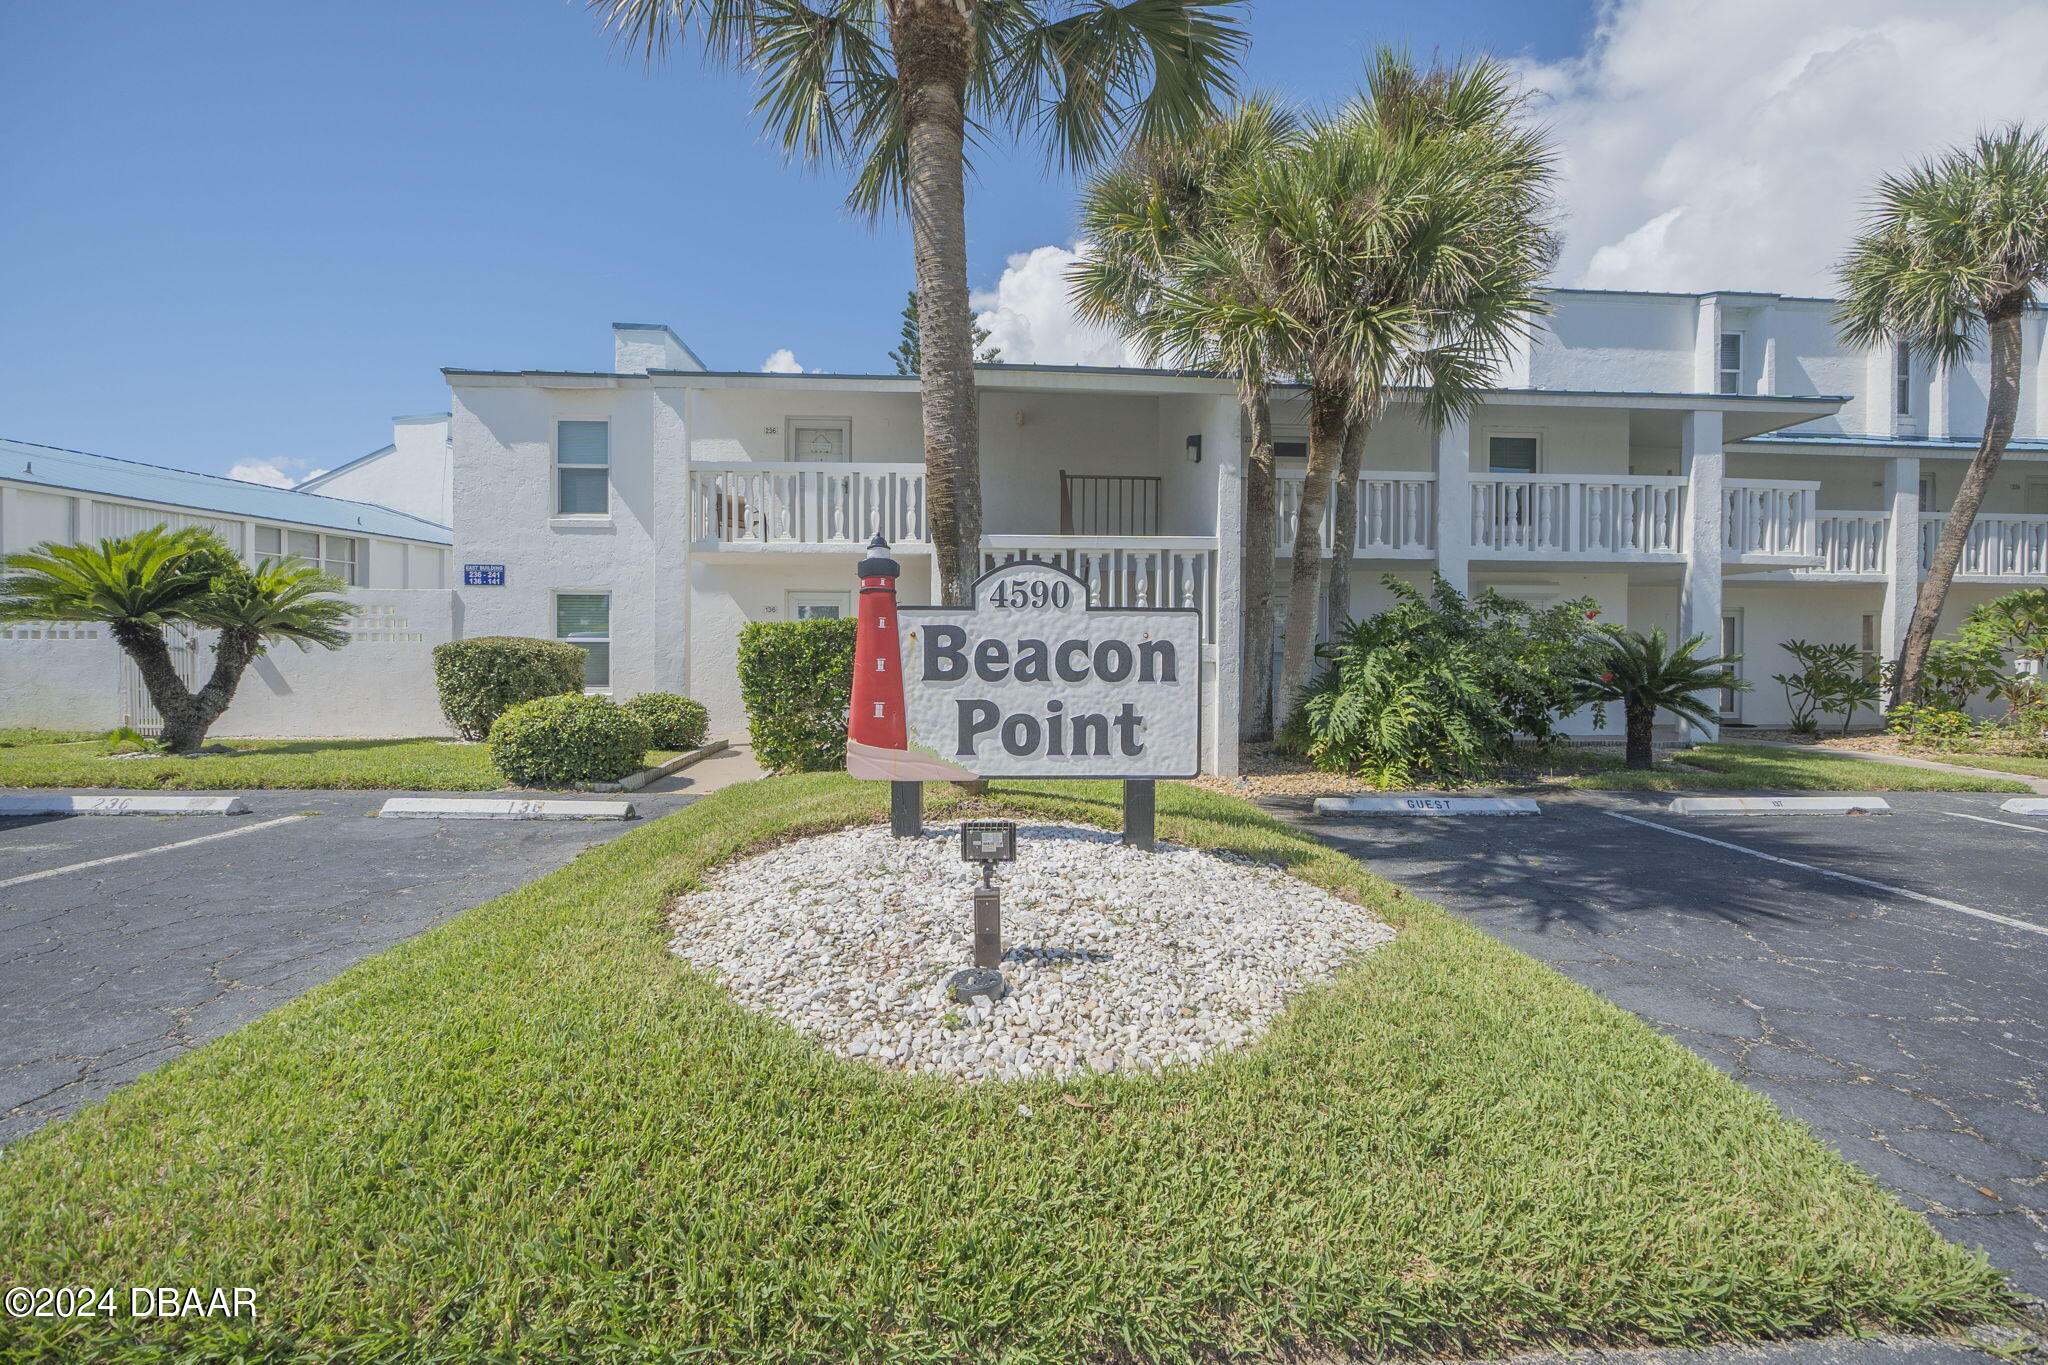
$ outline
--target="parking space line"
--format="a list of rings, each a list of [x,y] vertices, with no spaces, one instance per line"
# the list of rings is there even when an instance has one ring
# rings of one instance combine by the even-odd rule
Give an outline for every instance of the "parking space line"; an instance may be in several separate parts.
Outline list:
[[[1663,832],[1698,841],[1773,863],[1832,878],[2013,928],[2048,936],[2048,927],[2038,924],[1849,874],[1770,854],[1727,841],[1657,823],[1615,811],[1605,811],[1610,817]]]
[[[2048,834],[2048,828],[2022,824],[1956,811],[1944,811],[1947,815],[2001,826],[2012,829],[2017,829],[2036,834]]]
[[[180,849],[262,830],[306,818],[307,812],[292,815],[226,830],[168,844],[44,870],[0,881],[0,889],[151,855]]]

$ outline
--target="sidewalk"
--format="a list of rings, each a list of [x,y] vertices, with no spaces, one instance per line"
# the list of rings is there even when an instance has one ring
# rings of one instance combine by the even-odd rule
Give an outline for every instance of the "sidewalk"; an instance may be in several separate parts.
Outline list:
[[[747,736],[729,737],[728,747],[671,776],[649,784],[642,792],[649,794],[707,795],[731,785],[763,777],[767,774],[754,758]]]
[[[1808,754],[1819,754],[1969,776],[2013,781],[2027,786],[2037,794],[2048,795],[2048,780],[2020,774],[1940,762],[1903,756],[1743,737],[1724,736],[1722,742],[1779,749]]]

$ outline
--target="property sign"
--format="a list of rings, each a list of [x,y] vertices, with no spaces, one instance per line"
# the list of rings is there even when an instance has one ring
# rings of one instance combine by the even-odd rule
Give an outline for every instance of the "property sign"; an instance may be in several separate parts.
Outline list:
[[[1086,582],[1053,564],[1018,562],[996,568],[975,582],[971,607],[902,606],[897,614],[909,749],[989,778],[1171,778],[1196,776],[1199,770],[1201,616],[1195,609],[1099,609],[1089,607]]]
[[[503,586],[505,582],[505,566],[501,564],[465,564],[463,568],[464,582],[465,586]]]

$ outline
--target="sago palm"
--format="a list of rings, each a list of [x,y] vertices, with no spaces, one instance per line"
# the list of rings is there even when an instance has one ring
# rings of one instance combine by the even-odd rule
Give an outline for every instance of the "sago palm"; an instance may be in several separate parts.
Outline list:
[[[1864,347],[1896,342],[1944,367],[1968,360],[1988,336],[1989,382],[1985,418],[1975,454],[1954,499],[1924,576],[1894,674],[1893,706],[1917,703],[1930,645],[1976,515],[2014,431],[2019,400],[2023,314],[2048,276],[2048,143],[2041,132],[2013,125],[1881,180],[1863,230],[1839,268],[1842,296],[1836,321],[1844,341]]]
[[[1283,155],[1253,166],[1219,191],[1213,229],[1190,238],[1177,255],[1158,303],[1139,324],[1144,343],[1163,352],[1198,349],[1208,337],[1227,350],[1261,354],[1272,371],[1293,376],[1305,389],[1310,456],[1295,529],[1276,720],[1283,718],[1310,669],[1324,568],[1319,529],[1347,430],[1378,412],[1396,391],[1411,386],[1422,418],[1433,427],[1471,408],[1544,305],[1537,287],[1555,251],[1543,214],[1553,171],[1543,136],[1516,123],[1519,100],[1506,69],[1486,61],[1425,77],[1399,56],[1383,54],[1374,67],[1374,89],[1398,84],[1404,110],[1413,84],[1439,81],[1447,103],[1492,108],[1491,118],[1402,119],[1376,107],[1373,90],[1338,115],[1317,123]]]
[[[1748,685],[1731,672],[1740,656],[1699,656],[1707,637],[1692,635],[1673,649],[1661,626],[1646,635],[1636,631],[1615,632],[1583,668],[1575,700],[1580,705],[1620,704],[1625,722],[1626,762],[1629,769],[1648,770],[1654,766],[1653,736],[1656,713],[1664,710],[1682,719],[1712,726],[1717,714],[1701,694],[1726,689],[1746,690]]]
[[[999,133],[1041,135],[1056,165],[1091,165],[1128,133],[1161,142],[1191,131],[1214,113],[1218,96],[1227,95],[1245,34],[1237,18],[1238,0],[645,0],[587,0],[613,30],[652,58],[689,37],[714,60],[747,69],[760,83],[757,111],[786,150],[808,158],[841,162],[858,170],[850,202],[866,212],[907,209],[914,248],[929,522],[938,553],[942,600],[959,605],[978,569],[981,521],[977,410],[965,248],[964,184],[968,140]]]
[[[133,660],[163,724],[161,742],[170,752],[187,753],[202,744],[209,728],[227,708],[248,665],[273,640],[338,649],[349,641],[343,626],[354,607],[335,595],[343,583],[298,560],[262,561],[253,571],[242,566],[223,542],[209,532],[158,527],[90,544],[47,544],[5,557],[0,587],[0,620],[77,621],[104,623],[120,648]],[[210,676],[196,692],[177,673],[164,631],[177,624],[218,630]]]
[[[1218,371],[1235,377],[1250,439],[1246,461],[1242,561],[1244,611],[1242,733],[1247,740],[1270,738],[1273,724],[1271,659],[1277,499],[1268,367],[1255,334],[1242,331],[1226,336],[1176,333],[1173,348],[1146,322],[1165,292],[1189,239],[1209,230],[1218,192],[1254,165],[1284,154],[1301,131],[1296,117],[1272,101],[1252,98],[1192,136],[1165,143],[1137,141],[1091,179],[1080,200],[1079,233],[1091,249],[1069,272],[1076,315],[1117,329],[1143,349],[1149,363]]]

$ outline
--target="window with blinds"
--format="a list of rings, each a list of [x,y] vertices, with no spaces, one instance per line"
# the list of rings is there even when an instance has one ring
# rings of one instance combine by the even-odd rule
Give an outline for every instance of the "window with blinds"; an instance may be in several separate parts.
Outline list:
[[[363,558],[361,543],[358,538],[282,528],[270,525],[259,525],[255,528],[254,549],[256,558],[276,558],[287,554],[304,560],[315,567],[334,575],[350,586],[362,586]]]
[[[556,638],[575,645],[586,652],[585,687],[592,689],[609,688],[609,594],[591,593],[563,593],[555,597]]]
[[[1719,379],[1718,392],[1725,394],[1736,394],[1742,392],[1743,348],[1743,337],[1741,333],[1727,332],[1719,336]]]
[[[1910,349],[1905,344],[1894,347],[1895,388],[1894,397],[1895,414],[1899,416],[1910,416],[1912,412],[1912,373]]]
[[[1490,472],[1535,474],[1538,470],[1539,444],[1538,437],[1526,435],[1495,435],[1488,438],[1488,467]]]
[[[609,423],[601,420],[565,420],[556,422],[556,516],[600,516],[608,514]]]

